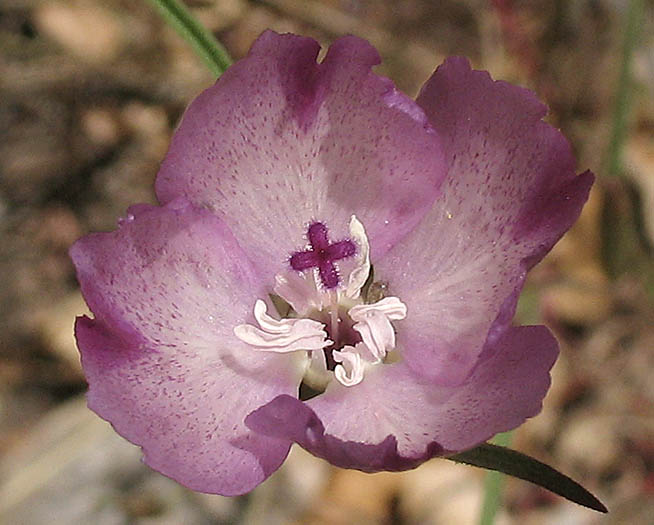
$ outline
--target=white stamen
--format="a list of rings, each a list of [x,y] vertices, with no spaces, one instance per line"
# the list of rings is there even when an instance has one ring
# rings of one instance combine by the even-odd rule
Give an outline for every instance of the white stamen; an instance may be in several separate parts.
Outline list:
[[[280,353],[285,353],[303,350],[307,351],[320,350],[334,343],[327,339],[323,324],[310,319],[290,319],[276,320],[266,313],[267,307],[265,302],[259,299],[255,302],[254,316],[261,329],[248,324],[237,325],[234,329],[234,334],[242,341],[252,346],[257,350]]]
[[[349,299],[356,299],[360,296],[360,291],[367,279],[370,271],[369,244],[365,229],[361,222],[352,214],[349,226],[351,239],[358,245],[358,252],[356,256],[358,264],[351,272],[349,278],[347,287],[344,293]]]
[[[395,331],[390,321],[405,319],[407,312],[407,306],[396,297],[387,297],[373,304],[356,305],[349,310],[348,315],[357,323],[353,325],[353,329],[360,333],[363,341],[378,363],[382,361],[388,352],[395,347]]]
[[[340,351],[333,350],[332,354],[334,361],[341,364],[337,365],[334,370],[334,374],[337,380],[342,384],[347,387],[353,386],[359,383],[363,380],[365,365],[355,347],[346,346]]]
[[[284,299],[293,309],[299,316],[303,316],[313,309],[320,310],[324,307],[324,300],[323,293],[316,287],[316,283],[313,277],[307,279],[304,275],[297,272],[286,272],[275,276],[275,281],[274,292]]]

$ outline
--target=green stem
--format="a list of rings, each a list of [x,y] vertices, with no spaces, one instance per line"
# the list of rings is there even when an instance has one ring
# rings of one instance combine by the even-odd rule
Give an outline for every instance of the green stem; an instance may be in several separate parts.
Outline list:
[[[479,525],[493,525],[495,520],[496,515],[501,503],[501,496],[505,475],[496,471],[490,471],[485,474],[484,491],[484,499],[479,521]],[[493,440],[494,444],[506,447],[510,445],[511,439],[511,432],[497,434]]]
[[[607,166],[607,174],[613,176],[621,174],[621,154],[627,130],[627,120],[632,86],[631,71],[632,53],[638,41],[643,15],[644,0],[630,0],[626,15],[623,44],[620,68],[620,74],[616,94],[615,106],[612,125],[612,130],[608,153]]]
[[[163,18],[192,46],[195,51],[204,61],[211,71],[218,77],[231,65],[231,60],[226,50],[205,27],[200,24],[184,4],[176,0],[149,0],[158,10]]]

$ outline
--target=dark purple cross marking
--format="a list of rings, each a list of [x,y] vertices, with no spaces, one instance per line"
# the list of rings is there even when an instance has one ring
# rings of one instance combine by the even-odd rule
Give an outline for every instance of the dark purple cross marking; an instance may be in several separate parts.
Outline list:
[[[356,245],[350,240],[342,240],[331,244],[328,238],[328,228],[320,222],[314,222],[309,226],[307,235],[310,245],[310,249],[293,253],[290,258],[290,266],[297,271],[303,271],[314,268],[318,269],[321,281],[325,288],[332,289],[337,287],[340,280],[335,261],[355,255]]]

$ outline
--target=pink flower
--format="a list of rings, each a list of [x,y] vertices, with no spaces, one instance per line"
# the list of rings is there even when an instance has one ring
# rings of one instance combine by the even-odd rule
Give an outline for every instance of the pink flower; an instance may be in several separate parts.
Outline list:
[[[334,42],[322,63],[315,62],[320,46],[309,38],[264,32],[250,52],[189,106],[155,182],[160,206],[135,205],[115,232],[87,235],[71,249],[84,296],[95,318],[79,317],[75,330],[89,386],[88,405],[130,441],[142,447],[147,465],[193,489],[229,496],[252,490],[282,464],[293,442],[336,465],[368,471],[408,469],[432,457],[468,449],[538,413],[559,347],[546,327],[510,325],[527,270],[537,263],[577,218],[594,178],[589,172],[576,177],[570,146],[559,132],[541,120],[547,109],[527,90],[491,80],[486,72],[472,71],[464,58],[449,58],[426,83],[415,103],[370,69],[380,61],[376,51],[362,39],[347,36]]]

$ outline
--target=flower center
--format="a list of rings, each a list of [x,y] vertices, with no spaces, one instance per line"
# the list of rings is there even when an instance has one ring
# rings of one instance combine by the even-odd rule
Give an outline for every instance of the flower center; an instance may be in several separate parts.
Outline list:
[[[341,305],[336,304],[320,311],[316,311],[309,314],[310,318],[322,323],[328,339],[333,343],[329,346],[324,348],[327,369],[332,371],[336,368],[337,364],[332,355],[333,350],[339,350],[347,346],[353,347],[362,341],[361,335],[354,327],[354,322],[348,314],[347,308]]]
[[[258,327],[251,324],[241,324],[234,328],[235,335],[254,350],[281,353],[294,353],[300,357],[295,363],[301,367],[304,384],[320,394],[334,378],[347,388],[361,382],[367,369],[384,363],[388,353],[395,349],[395,329],[392,322],[406,318],[407,308],[397,297],[386,296],[387,283],[372,282],[372,269],[369,259],[369,244],[363,225],[353,216],[350,222],[350,238],[332,243],[328,239],[328,229],[322,222],[314,222],[308,227],[307,236],[310,245],[306,250],[293,252],[288,260],[292,271],[283,272],[276,276],[274,289],[277,299],[281,298],[288,308],[277,310],[286,314],[280,320],[268,315],[266,302],[260,299],[255,302],[254,315]],[[342,284],[337,263],[349,258],[355,259],[348,273],[347,284]]]

